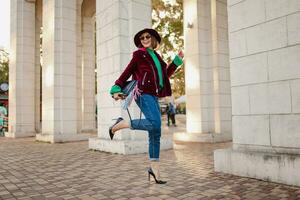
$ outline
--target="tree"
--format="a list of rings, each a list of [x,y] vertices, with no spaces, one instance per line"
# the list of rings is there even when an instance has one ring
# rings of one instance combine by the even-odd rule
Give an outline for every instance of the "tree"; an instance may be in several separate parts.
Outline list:
[[[158,31],[162,38],[162,43],[160,47],[160,51],[164,60],[171,62],[171,60],[175,55],[179,51],[183,49],[183,0],[152,0],[152,20],[153,28]],[[185,94],[184,66],[182,66],[171,78],[172,87],[172,91],[175,97],[178,97]]]
[[[9,68],[9,55],[5,50],[1,49],[0,50],[0,83],[7,82],[8,82]]]

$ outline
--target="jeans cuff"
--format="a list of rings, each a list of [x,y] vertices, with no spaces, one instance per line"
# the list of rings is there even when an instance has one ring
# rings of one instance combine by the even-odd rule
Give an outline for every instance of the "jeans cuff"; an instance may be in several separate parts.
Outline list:
[[[128,121],[129,125],[129,127],[131,130],[135,130],[134,129],[132,126],[132,121],[130,120]]]

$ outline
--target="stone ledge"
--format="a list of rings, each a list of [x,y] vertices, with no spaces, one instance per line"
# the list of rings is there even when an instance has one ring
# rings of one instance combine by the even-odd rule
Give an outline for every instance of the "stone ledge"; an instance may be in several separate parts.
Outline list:
[[[36,134],[36,140],[38,141],[54,143],[70,142],[77,141],[81,141],[88,140],[91,135],[89,134],[67,134],[57,135],[49,134],[45,134],[39,133],[41,134]]]
[[[129,154],[137,154],[144,153],[148,152],[148,141],[146,140],[113,140],[102,138],[89,138],[89,149],[97,150],[107,152],[122,154],[126,155]],[[162,137],[161,140],[161,150],[165,150],[174,148],[173,147],[173,142],[171,137]]]
[[[299,171],[300,167],[300,155],[280,154],[266,152],[240,151],[234,150],[230,148],[228,149],[220,149],[214,151],[214,168],[216,172],[222,172],[236,175],[254,178],[281,183],[292,185],[300,186],[300,175]]]
[[[173,140],[174,138],[174,141],[193,142],[206,142],[210,143],[221,142],[225,142],[233,140],[231,134],[213,133],[194,133],[180,132],[176,132],[178,133],[174,133]]]
[[[28,137],[32,137],[36,135],[36,133],[32,132],[23,132],[25,133],[21,132],[16,132],[18,133],[14,132],[5,132],[5,137],[12,138],[19,138]]]

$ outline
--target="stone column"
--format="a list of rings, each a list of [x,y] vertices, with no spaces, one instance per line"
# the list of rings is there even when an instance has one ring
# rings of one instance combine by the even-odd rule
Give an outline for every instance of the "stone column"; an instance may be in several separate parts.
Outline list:
[[[36,3],[36,7],[35,12],[36,10],[35,17],[36,21],[35,28],[35,129],[38,134],[41,130],[41,44],[41,38],[42,16],[42,0],[37,0]]]
[[[96,58],[95,51],[95,22],[94,17],[83,17],[83,21],[82,24],[83,28],[82,33],[82,50],[83,48],[82,54],[83,58],[82,59],[82,74],[83,72],[82,79],[83,77],[82,83],[83,93],[82,91],[83,98],[82,96],[83,101],[82,103],[83,107],[82,120],[82,128],[84,132],[91,132],[95,131],[96,126],[95,115],[96,108],[95,89],[95,56]]]
[[[210,5],[211,7],[211,34],[212,38],[211,43],[211,69],[208,73],[212,73],[212,81],[211,79],[212,89],[213,105],[212,109],[208,109],[213,113],[213,121],[210,125],[210,131],[216,133],[216,137],[217,141],[227,141],[232,139],[232,119],[231,96],[230,77],[229,58],[228,35],[228,29],[227,4],[227,0],[212,0]]]
[[[133,42],[133,37],[136,32],[147,27],[151,27],[151,0],[141,1],[136,1],[132,0],[126,1],[119,0],[115,1],[97,0],[96,5],[97,56],[97,69],[98,95],[97,99],[98,115],[98,138],[90,138],[89,143],[89,148],[92,149],[116,153],[125,154],[143,153],[148,151],[147,144],[147,132],[143,131],[134,131],[127,129],[118,132],[113,141],[110,140],[108,131],[110,126],[114,123],[111,119],[121,116],[127,118],[127,112],[121,109],[120,102],[116,102],[109,96],[109,91],[114,82],[127,65],[132,56],[132,52],[136,49]],[[172,139],[162,139],[161,144],[161,149],[172,148]],[[139,109],[133,104],[130,109],[135,118],[139,117]]]
[[[187,101],[186,105],[187,109],[187,133],[175,133],[174,140],[186,141],[211,142],[217,142],[231,140],[231,112],[230,89],[229,63],[227,25],[227,16],[226,1],[220,0],[184,0],[184,26],[185,48],[185,57],[186,93]]]
[[[234,1],[232,0],[228,2],[229,26],[230,59],[233,118],[233,148],[216,150],[214,155],[215,159],[215,170],[232,174],[257,178],[271,181],[300,186],[300,134],[300,70],[299,66],[300,60],[300,1],[278,1],[268,0],[264,1],[256,0]]]
[[[11,47],[10,56],[9,79],[9,133],[5,136],[12,137],[22,137],[35,135],[35,62],[35,6],[34,2],[29,2],[22,0],[11,0]]]
[[[76,27],[76,75],[77,77],[76,82],[77,102],[77,131],[79,134],[82,130],[83,117],[82,119],[83,111],[83,107],[82,103],[83,95],[82,96],[83,88],[82,82],[83,80],[83,73],[82,58],[83,60],[82,53],[82,6],[83,0],[76,0]]]
[[[77,134],[77,107],[76,76],[76,1],[48,0],[43,0],[43,64],[42,75],[43,79],[42,90],[42,133],[37,135],[37,140],[52,142],[61,142],[85,139]]]

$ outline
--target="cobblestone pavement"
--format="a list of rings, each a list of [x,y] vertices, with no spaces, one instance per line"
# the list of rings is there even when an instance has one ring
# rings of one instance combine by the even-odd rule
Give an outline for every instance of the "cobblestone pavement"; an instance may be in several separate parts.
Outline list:
[[[267,182],[219,173],[213,172],[213,149],[229,147],[231,143],[207,144],[190,143],[176,144],[174,150],[162,151],[161,156],[161,168],[163,179],[169,182],[165,185],[159,185],[148,182],[146,171],[148,165],[147,160],[147,154],[133,155],[120,155],[88,150],[88,142],[79,142],[60,144],[52,144],[35,142],[34,138],[18,139],[2,138],[0,140],[0,199],[56,199],[82,199],[86,200],[97,199],[130,199],[134,200],[151,199],[245,199],[253,200],[300,199],[300,188]]]

